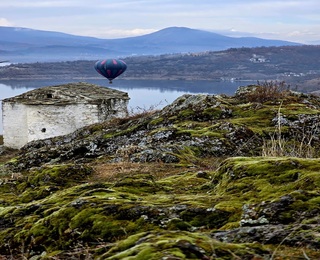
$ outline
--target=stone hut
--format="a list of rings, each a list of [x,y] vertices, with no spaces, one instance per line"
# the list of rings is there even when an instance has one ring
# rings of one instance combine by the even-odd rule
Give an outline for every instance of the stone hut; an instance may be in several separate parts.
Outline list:
[[[125,117],[128,113],[127,109],[129,100],[128,94],[124,92],[91,84],[80,82],[54,86],[44,87],[30,91],[14,97],[2,100],[3,134],[4,146],[14,148],[20,148],[30,141],[48,138],[68,134],[79,128],[92,124],[106,121],[116,117]]]

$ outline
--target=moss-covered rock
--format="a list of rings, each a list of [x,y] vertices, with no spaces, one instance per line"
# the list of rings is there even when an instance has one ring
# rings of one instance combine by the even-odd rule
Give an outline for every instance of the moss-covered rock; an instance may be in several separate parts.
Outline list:
[[[17,199],[8,201],[0,210],[1,226],[0,238],[4,242],[0,248],[1,254],[7,255],[13,253],[9,248],[15,248],[14,254],[27,255],[58,252],[70,252],[79,245],[87,245],[91,253],[105,257],[121,257],[126,254],[138,257],[141,250],[146,250],[143,257],[157,257],[164,249],[156,247],[149,251],[150,247],[139,246],[139,252],[128,248],[118,252],[107,247],[105,251],[93,250],[95,243],[124,243],[133,236],[142,232],[155,232],[155,234],[175,234],[176,241],[180,241],[182,237],[205,237],[206,243],[228,248],[227,244],[217,242],[205,234],[211,234],[215,239],[230,243],[250,243],[257,241],[263,244],[276,244],[280,242],[285,245],[296,247],[299,240],[304,246],[317,249],[318,244],[317,235],[319,208],[318,201],[319,187],[317,177],[320,166],[319,160],[313,159],[246,157],[236,157],[225,160],[216,171],[207,172],[205,179],[195,170],[180,168],[180,173],[165,174],[157,175],[158,169],[154,167],[152,173],[136,173],[119,175],[111,182],[104,182],[102,177],[88,168],[69,165],[51,166],[25,174],[29,177],[16,180],[17,194]],[[227,254],[258,256],[263,251],[262,257],[273,252],[266,248],[256,251],[248,246],[244,248],[240,245],[232,245],[229,250],[217,249],[215,253],[220,252],[222,259],[233,259]],[[192,250],[199,245],[187,239],[188,248],[181,247],[174,243],[168,254],[177,257],[173,251],[182,257],[195,258],[200,256]],[[51,191],[41,196],[31,196],[27,200],[25,194],[33,190],[42,191],[42,186],[51,187]],[[65,179],[63,183],[54,179],[55,175]],[[2,193],[3,198],[12,191],[4,189]],[[283,231],[276,233],[277,224]],[[176,167],[172,165],[171,171],[176,173]],[[254,238],[249,233],[256,229]],[[28,245],[26,252],[22,252],[26,244]],[[211,256],[213,252],[204,250]],[[267,238],[278,235],[272,240]],[[312,186],[306,185],[309,180]]]
[[[268,257],[270,257],[271,253],[267,248],[253,244],[228,244],[219,242],[211,239],[208,235],[204,234],[185,232],[166,232],[155,232],[141,233],[131,236],[112,247],[98,259],[124,259],[128,258],[137,259],[236,259],[262,259]]]
[[[168,163],[179,162],[187,149],[197,149],[201,157],[219,156],[256,156],[266,152],[269,156],[276,155],[276,151],[267,152],[278,147],[284,155],[317,157],[319,153],[320,115],[320,99],[313,96],[288,92],[281,99],[269,100],[262,102],[248,102],[245,95],[232,97],[208,95],[183,95],[174,102],[161,110],[123,119],[115,119],[100,125],[96,124],[77,131],[69,135],[50,139],[31,142],[22,149],[22,154],[17,159],[6,166],[11,171],[22,171],[27,168],[49,163],[55,164],[70,161],[89,161],[100,156],[108,156],[110,161],[115,162],[123,161],[142,162],[153,162],[160,161]]]

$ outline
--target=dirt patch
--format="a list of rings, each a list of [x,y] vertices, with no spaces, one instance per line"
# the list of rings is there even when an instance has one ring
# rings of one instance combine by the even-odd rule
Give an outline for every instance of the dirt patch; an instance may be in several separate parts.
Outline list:
[[[19,151],[19,150],[14,149],[10,149],[2,146],[3,145],[0,145],[0,164],[3,163],[7,162],[18,155]],[[0,143],[1,143],[1,139],[2,140],[1,138]]]

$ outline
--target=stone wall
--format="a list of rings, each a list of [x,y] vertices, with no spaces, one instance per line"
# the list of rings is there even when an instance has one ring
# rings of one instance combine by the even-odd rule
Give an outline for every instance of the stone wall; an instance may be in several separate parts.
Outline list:
[[[91,87],[92,95],[90,98],[90,92],[84,94],[88,95],[84,97],[79,88],[75,89],[79,92],[71,96],[65,95],[66,92],[59,92],[60,88],[54,95],[48,93],[51,89],[38,90],[24,94],[18,97],[6,99],[2,101],[3,120],[3,132],[4,146],[12,148],[19,149],[27,143],[34,140],[39,140],[69,134],[82,127],[92,124],[107,121],[115,117],[124,117],[128,113],[127,109],[129,98],[124,95],[122,96],[116,91],[114,96],[107,96],[102,93],[97,94],[93,91],[100,91],[100,88]],[[103,92],[108,91],[113,94],[112,90],[102,89]]]
[[[27,106],[23,104],[8,102],[2,102],[2,106],[3,134],[3,141],[5,146],[13,148],[19,148],[28,142],[27,116]]]

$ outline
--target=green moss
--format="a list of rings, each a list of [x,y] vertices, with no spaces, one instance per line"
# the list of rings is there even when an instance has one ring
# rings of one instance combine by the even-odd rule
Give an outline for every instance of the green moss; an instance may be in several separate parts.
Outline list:
[[[237,245],[231,244],[221,243],[211,239],[204,234],[193,233],[189,232],[152,232],[148,233],[141,233],[128,238],[127,240],[122,241],[117,244],[101,257],[105,259],[123,259],[127,258],[142,259],[161,259],[165,257],[184,259],[206,259],[213,255],[215,256],[215,259],[232,259],[236,257],[240,259],[244,257],[265,257],[270,256],[270,251],[265,248],[264,247],[252,244],[241,244]]]
[[[102,124],[94,124],[89,127],[91,132],[91,133],[98,132],[104,129],[104,125]]]
[[[98,212],[99,214],[99,210],[95,208],[90,208],[92,209],[85,208],[72,217],[70,224],[70,228],[72,228],[73,229],[83,227],[81,228],[86,228],[86,227],[91,225],[92,223],[92,216],[95,216]]]
[[[170,230],[182,230],[186,231],[191,230],[192,227],[193,226],[188,223],[180,219],[172,219],[167,225],[167,229]]]
[[[106,134],[105,133],[103,137],[106,139],[113,138],[118,136],[122,136],[133,132],[140,127],[142,127],[138,124],[125,128],[127,129],[116,129],[118,130],[114,132],[110,132]]]
[[[309,203],[314,204],[312,205],[319,206],[320,204],[320,196],[316,196],[316,197],[309,200]]]
[[[214,207],[216,209],[223,211],[234,213],[239,212],[239,214],[243,211],[239,210],[243,205],[243,201],[242,203],[239,198],[239,201],[231,201],[225,200],[217,203]]]
[[[209,197],[202,193],[204,193],[202,186],[205,184],[210,183],[210,181],[204,178],[198,178],[194,172],[190,171],[191,172],[182,172],[179,174],[167,177],[156,182],[162,186],[162,190],[167,193],[169,192],[173,193],[178,196],[184,196],[186,197],[191,196],[189,200],[191,205],[193,201],[192,195],[197,197],[197,203],[200,203],[199,198],[205,197]],[[182,197],[179,198],[182,199]]]
[[[19,201],[25,203],[30,202],[34,200],[39,200],[47,197],[52,195],[58,190],[68,187],[72,187],[73,185],[81,183],[85,180],[91,175],[92,171],[92,167],[72,165],[69,165],[59,165],[47,166],[40,169],[27,173],[21,178],[18,179],[14,182],[8,182],[4,185],[0,185],[0,192],[5,193],[5,198],[8,199],[12,198],[11,202],[15,201],[15,203]]]
[[[314,108],[313,106],[309,106],[305,104],[301,103],[298,103],[294,102],[296,103],[286,104],[281,107],[281,113],[287,116],[288,117],[290,117],[303,114],[304,115],[318,115],[320,114],[319,110]],[[297,118],[295,117],[294,117],[292,118]]]
[[[6,163],[10,164],[14,164],[18,163],[18,157],[13,157],[15,158],[12,158]]]
[[[161,117],[157,117],[159,118],[156,118],[150,121],[149,124],[153,126],[157,125],[163,122],[164,120],[165,119]]]
[[[178,116],[175,115],[173,116],[168,117],[169,122],[170,121],[174,121],[178,120]]]
[[[180,152],[174,155],[178,158],[179,158],[180,165],[181,164],[189,165],[196,164],[201,160],[200,154],[201,156],[201,149],[197,147],[193,146],[186,146],[182,149],[178,151]]]
[[[172,129],[164,127],[159,127],[155,129],[149,132],[151,133],[148,134],[153,135],[157,133],[159,133],[169,131],[175,132],[175,129]]]
[[[235,222],[229,222],[220,228],[219,230],[230,230],[234,229],[239,228],[240,224],[239,225],[239,221],[235,221]],[[230,219],[228,220],[230,221]]]
[[[280,221],[286,223],[294,220],[295,212],[301,212],[314,210],[318,208],[312,201],[313,197],[303,195],[296,190],[303,190],[305,194],[320,191],[320,177],[318,173],[320,165],[320,161],[317,159],[277,158],[269,158],[240,157],[227,159],[213,177],[213,193],[220,196],[221,202],[215,206],[219,209],[230,210],[234,215],[240,217],[242,204],[276,200],[282,196],[289,194],[293,194],[297,199],[286,212],[279,216]]]
[[[277,114],[277,110],[272,107],[264,106],[259,106],[255,108],[256,105],[250,103],[242,106],[236,107],[235,106],[233,114],[235,116],[228,121],[235,125],[248,126],[253,132],[261,134],[266,131],[268,132],[274,130],[274,125],[272,124],[272,120]]]
[[[224,161],[217,171],[207,171],[209,178],[199,178],[196,173],[199,168],[188,168],[167,176],[156,177],[150,169],[150,173],[133,173],[121,175],[111,183],[101,182],[82,183],[90,180],[91,168],[78,168],[70,165],[50,166],[32,172],[11,186],[3,187],[2,194],[20,191],[17,201],[19,205],[10,207],[3,205],[0,209],[0,216],[3,221],[10,220],[16,227],[0,233],[0,240],[6,233],[11,245],[21,245],[32,240],[38,248],[49,253],[56,250],[66,250],[73,247],[75,243],[90,243],[97,240],[116,243],[139,232],[152,231],[160,235],[158,240],[139,246],[129,246],[121,251],[116,250],[108,257],[136,257],[148,259],[163,257],[162,251],[169,255],[197,259],[195,255],[184,250],[178,242],[187,239],[181,234],[173,244],[171,234],[163,237],[160,233],[169,230],[176,232],[193,230],[198,227],[204,230],[221,229],[225,230],[238,227],[244,204],[267,202],[277,202],[284,195],[290,194],[294,199],[292,204],[278,214],[278,222],[289,224],[295,221],[299,211],[308,213],[314,210],[320,210],[318,197],[320,185],[320,163],[318,159],[244,157],[233,157]],[[186,157],[180,157],[195,167],[200,166],[201,151],[187,147],[180,153]],[[238,245],[233,246],[219,245],[215,253],[227,257],[228,250],[240,256],[245,255],[245,247]],[[206,252],[211,253],[209,243],[200,244]],[[177,218],[167,219],[171,210],[175,214],[179,214]],[[308,223],[317,223],[318,218],[312,218]],[[192,243],[197,243],[192,240],[186,240]],[[64,179],[64,184],[60,179]]]
[[[140,194],[140,195],[148,192],[153,193],[161,189],[161,185],[160,187],[155,181],[154,177],[150,174],[134,174],[136,175],[126,176],[117,181],[113,186],[118,187],[119,191],[128,192],[132,194]]]
[[[20,196],[20,198],[21,202],[26,203],[30,202],[34,200],[39,200],[48,196],[54,191],[56,190],[56,188],[49,186],[39,186],[41,187],[33,188],[27,188]]]
[[[81,182],[92,173],[92,169],[93,168],[79,165],[54,165],[52,166],[48,166],[41,170],[33,173],[28,176],[28,181],[29,185],[38,186],[46,185],[51,183],[57,186],[68,186]]]
[[[99,214],[95,215],[94,215],[90,218],[92,222],[90,227],[85,228],[81,235],[81,238],[87,240],[91,241],[95,239],[102,239],[105,241],[109,241],[111,242],[122,238],[126,236],[129,231],[125,221],[119,221],[112,219],[111,219],[106,216]]]
[[[205,124],[201,123],[198,127],[195,127],[192,123],[192,127],[190,130],[190,126],[186,125],[180,125],[178,129],[177,134],[186,136],[184,135],[195,137],[201,137],[218,138],[222,138],[224,133],[225,132],[217,129],[214,128],[216,127],[209,124],[209,127],[207,123]]]
[[[185,110],[179,111],[178,117],[181,118],[185,118],[183,119],[190,118],[191,118],[196,115],[195,111],[192,109],[187,109]]]
[[[217,210],[213,210],[215,209],[209,210],[207,209],[201,213],[201,209],[199,209],[193,210],[187,210],[181,213],[181,218],[192,226],[199,227],[204,226],[208,228],[219,228],[223,226],[228,222],[228,218],[230,215],[230,213],[225,211]]]
[[[202,113],[202,116],[208,120],[216,119],[220,119],[223,114],[223,112],[221,108],[219,107],[210,107],[205,109],[204,109]]]

